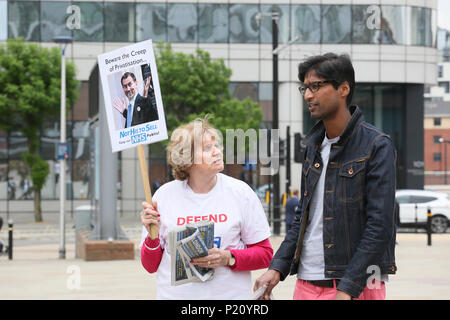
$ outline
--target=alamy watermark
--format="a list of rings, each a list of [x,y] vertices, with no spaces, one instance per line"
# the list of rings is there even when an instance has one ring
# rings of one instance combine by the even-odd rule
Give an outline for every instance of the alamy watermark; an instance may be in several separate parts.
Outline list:
[[[205,150],[205,140],[208,136],[202,133],[202,127],[201,123],[195,123],[193,133],[186,129],[178,129],[175,139],[172,135],[172,140],[177,140],[170,153],[170,158],[173,164],[178,165],[207,164],[211,164],[220,157],[224,159],[224,164],[260,164],[260,175],[272,175],[277,173],[279,169],[280,158],[279,145],[279,129],[249,129],[245,131],[241,129],[226,129],[225,150],[222,142],[224,141],[222,133],[216,129],[210,136],[210,140],[209,144],[213,145],[216,150],[215,157],[206,158],[202,157]],[[207,146],[209,149],[213,146]]]
[[[66,282],[66,286],[68,290],[80,290],[81,288],[81,270],[80,266],[76,265],[71,265],[67,267],[66,272],[69,275]]]

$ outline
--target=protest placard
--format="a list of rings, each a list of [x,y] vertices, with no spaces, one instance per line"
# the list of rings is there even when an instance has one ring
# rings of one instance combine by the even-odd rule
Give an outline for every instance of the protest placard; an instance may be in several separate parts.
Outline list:
[[[148,172],[143,145],[164,140],[168,138],[156,64],[151,39],[117,49],[97,56],[108,125],[113,153],[137,146],[146,201],[152,204]],[[157,231],[152,227],[151,237],[156,239]]]

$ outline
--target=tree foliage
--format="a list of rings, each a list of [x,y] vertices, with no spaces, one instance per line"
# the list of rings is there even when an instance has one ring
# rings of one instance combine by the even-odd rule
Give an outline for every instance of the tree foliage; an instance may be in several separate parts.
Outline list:
[[[250,128],[257,129],[262,121],[262,111],[257,103],[248,98],[242,101],[231,97],[229,89],[231,70],[226,67],[223,60],[211,60],[209,53],[198,49],[195,54],[188,54],[172,51],[170,44],[158,43],[157,61],[158,73],[165,112],[167,117],[167,125],[170,132],[180,125],[207,114],[211,116],[210,123],[221,131],[225,139],[226,129],[241,129],[245,131]]]
[[[51,119],[55,119],[60,113],[61,63],[61,55],[58,48],[44,48],[36,44],[25,42],[21,39],[9,39],[6,44],[0,45],[0,104],[0,129],[10,132],[21,132],[27,139],[28,152],[23,154],[24,161],[30,171],[33,184],[35,203],[35,221],[42,221],[42,216],[40,210],[40,192],[49,173],[48,164],[39,156],[40,142],[40,133],[45,122]],[[66,64],[66,105],[68,110],[76,99],[78,92],[78,82],[75,78],[75,65],[69,61]]]

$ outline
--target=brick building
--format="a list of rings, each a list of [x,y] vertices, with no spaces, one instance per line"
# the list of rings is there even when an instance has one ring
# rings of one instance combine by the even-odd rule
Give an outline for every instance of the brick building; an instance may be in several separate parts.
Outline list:
[[[424,109],[424,156],[425,178],[425,185],[429,185],[446,184],[446,174],[444,173],[450,171],[450,102],[446,101],[441,101],[437,102],[426,102]],[[450,176],[447,176],[447,182],[450,182]]]

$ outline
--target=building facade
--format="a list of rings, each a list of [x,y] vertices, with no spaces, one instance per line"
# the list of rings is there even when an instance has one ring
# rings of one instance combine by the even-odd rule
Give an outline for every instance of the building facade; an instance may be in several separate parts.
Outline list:
[[[450,169],[450,101],[431,101],[429,102],[425,102],[424,123],[424,152],[425,174],[425,185],[447,185],[450,180],[448,173]]]
[[[52,37],[71,34],[75,41],[67,50],[67,57],[77,65],[77,77],[81,81],[80,96],[68,119],[68,137],[72,144],[69,168],[68,198],[72,209],[92,196],[93,190],[89,186],[89,167],[92,162],[92,139],[89,122],[89,82],[99,54],[136,42],[149,39],[171,43],[174,50],[191,54],[198,48],[208,51],[213,59],[223,59],[232,72],[230,88],[233,96],[241,99],[249,97],[258,102],[264,114],[263,127],[270,128],[272,120],[272,11],[278,12],[279,66],[279,125],[281,138],[285,138],[286,126],[290,127],[293,145],[293,134],[298,132],[305,135],[313,124],[298,92],[297,65],[303,59],[311,55],[333,52],[350,54],[355,68],[357,85],[354,100],[362,109],[366,119],[391,136],[398,151],[398,187],[422,188],[424,181],[423,117],[424,87],[436,84],[438,56],[436,46],[436,18],[437,2],[433,0],[303,0],[275,1],[259,0],[169,1],[21,1],[0,0],[0,43],[9,38],[22,37],[27,41],[37,42],[44,46],[53,46]],[[5,204],[0,210],[31,212],[32,202],[16,202],[30,197],[24,186],[28,176],[20,156],[26,146],[20,134],[2,132],[0,136],[0,201]],[[137,156],[133,149],[119,153],[119,205],[121,212],[137,212],[144,197],[141,184]],[[44,188],[42,196],[49,202],[43,208],[48,212],[57,211],[58,204],[52,204],[58,197],[58,170],[55,158],[55,148],[59,135],[59,121],[50,122],[42,133],[42,154],[51,166],[51,175]],[[152,181],[167,179],[164,150],[152,145],[150,177]],[[299,188],[301,165],[291,160],[291,187]],[[281,189],[283,193],[286,171],[284,165],[280,169]]]

